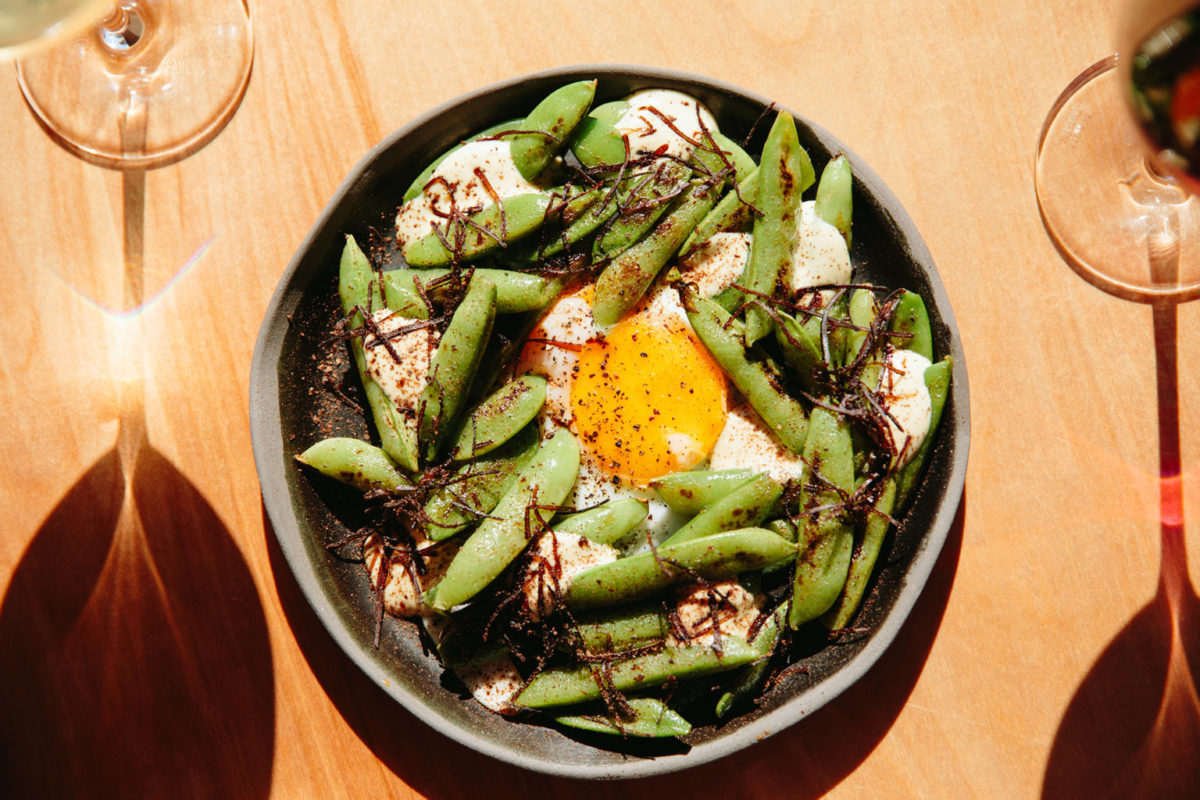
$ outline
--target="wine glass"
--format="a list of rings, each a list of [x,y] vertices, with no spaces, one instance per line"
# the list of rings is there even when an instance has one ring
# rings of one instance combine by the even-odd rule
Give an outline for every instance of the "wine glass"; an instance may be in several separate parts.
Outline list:
[[[18,82],[26,102],[44,129],[60,144],[86,161],[114,168],[153,168],[181,160],[209,142],[227,123],[239,105],[250,77],[253,60],[253,33],[246,0],[123,0],[97,4],[97,0],[11,0],[10,9],[0,13],[0,53],[32,50],[17,63]],[[77,29],[81,19],[100,17],[106,4],[110,10],[97,25],[77,36],[34,50],[35,41],[54,38]]]
[[[1151,304],[1155,339],[1159,458],[1160,575],[1157,597],[1110,645],[1072,700],[1052,753],[1043,797],[1056,798],[1060,789],[1079,790],[1080,779],[1107,789],[1130,782],[1144,793],[1178,797],[1197,790],[1195,764],[1200,751],[1200,709],[1197,705],[1196,678],[1200,663],[1198,600],[1189,580],[1185,549],[1178,385],[1177,304],[1200,297],[1200,58],[1200,2],[1196,0],[1128,1],[1119,28],[1122,39],[1118,52],[1098,61],[1073,80],[1054,103],[1041,131],[1035,165],[1035,187],[1043,224],[1065,261],[1084,279],[1116,297]],[[1131,665],[1110,655],[1143,651],[1150,641],[1166,652],[1162,698],[1151,698],[1153,708],[1112,711],[1114,703],[1129,702],[1114,689]],[[1078,734],[1096,733],[1099,716],[1128,713],[1114,722],[1129,728],[1131,720],[1151,718],[1152,727],[1121,741],[1133,751],[1096,753],[1112,743],[1088,741],[1072,755]]]

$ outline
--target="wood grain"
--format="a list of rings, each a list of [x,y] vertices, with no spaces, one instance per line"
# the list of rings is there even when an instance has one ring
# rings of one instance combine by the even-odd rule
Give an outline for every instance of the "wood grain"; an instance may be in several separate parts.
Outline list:
[[[1173,624],[1161,575],[1154,343],[1150,310],[1110,298],[1086,285],[1062,264],[1041,226],[1032,185],[1033,152],[1046,110],[1073,75],[1110,51],[1117,0],[785,3],[651,2],[414,4],[296,0],[253,5],[258,48],[250,90],[228,129],[192,158],[145,175],[146,291],[159,295],[137,316],[117,316],[122,288],[122,175],[83,164],[51,143],[26,111],[14,81],[0,80],[0,267],[6,301],[0,335],[0,508],[0,666],[11,715],[1,723],[0,781],[27,795],[160,796],[175,788],[185,795],[247,797],[694,797],[1092,797],[1122,786],[1133,796],[1194,795],[1200,728],[1190,674],[1166,672],[1170,642],[1196,653],[1196,596],[1185,585],[1174,602],[1186,612]],[[536,69],[587,61],[624,61],[691,70],[747,87],[816,119],[870,163],[910,212],[936,259],[964,338],[972,385],[973,448],[960,520],[922,600],[895,647],[863,681],[811,718],[736,757],[673,777],[619,785],[586,785],[522,773],[436,736],[377,689],[332,645],[290,578],[264,522],[249,443],[246,386],[256,329],[283,268],[346,172],[385,133],[465,90]],[[1199,305],[1178,310],[1182,486],[1188,519],[1200,519],[1200,440],[1188,434],[1200,420]],[[132,395],[144,410],[145,442],[139,459],[122,461],[116,419]],[[1186,556],[1194,582],[1200,543],[1187,535],[1169,564]],[[1163,703],[1165,685],[1184,688]]]

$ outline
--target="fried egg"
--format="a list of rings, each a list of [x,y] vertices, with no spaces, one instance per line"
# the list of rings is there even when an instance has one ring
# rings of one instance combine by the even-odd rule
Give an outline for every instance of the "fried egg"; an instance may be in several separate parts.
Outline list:
[[[697,467],[706,462],[725,424],[729,392],[724,374],[692,331],[675,289],[660,283],[634,311],[608,329],[597,325],[591,315],[592,285],[562,296],[549,310],[530,337],[518,365],[518,373],[537,373],[547,378],[547,398],[541,417],[546,433],[565,425],[578,438],[582,453],[580,471],[573,497],[567,501],[582,509],[620,496],[648,499],[650,506],[645,528],[658,540],[680,524],[647,486],[656,477]]]

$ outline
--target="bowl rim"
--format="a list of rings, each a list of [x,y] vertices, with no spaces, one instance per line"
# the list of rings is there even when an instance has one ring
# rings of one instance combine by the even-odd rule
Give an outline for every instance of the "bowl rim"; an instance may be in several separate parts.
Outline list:
[[[348,632],[304,547],[285,478],[277,466],[284,461],[277,366],[289,317],[304,293],[292,287],[295,275],[317,238],[350,190],[370,174],[370,167],[379,156],[433,120],[459,106],[532,80],[601,78],[623,75],[644,79],[691,83],[785,111],[789,108],[722,80],[686,71],[618,62],[597,62],[562,66],[511,77],[465,92],[434,107],[391,132],[370,149],[347,174],[323,208],[282,273],[268,305],[255,343],[249,378],[249,414],[252,447],[263,503],[275,538],[305,598],[337,645],[380,687],[424,723],[441,734],[503,762],[542,773],[570,778],[613,779],[648,777],[697,766],[730,755],[791,726],[838,696],[866,673],[894,641],[930,575],[956,517],[964,489],[970,437],[969,387],[962,343],[950,303],[929,250],[903,206],[869,166],[820,125],[797,113],[792,114],[834,152],[843,151],[854,161],[856,174],[871,184],[872,194],[891,215],[910,249],[912,260],[926,276],[934,303],[950,336],[949,353],[954,358],[951,399],[944,422],[954,419],[952,432],[954,448],[947,481],[930,525],[911,556],[894,603],[863,648],[829,676],[755,720],[724,736],[692,746],[688,752],[602,765],[577,765],[531,757],[442,717],[423,697],[386,678],[376,659]]]

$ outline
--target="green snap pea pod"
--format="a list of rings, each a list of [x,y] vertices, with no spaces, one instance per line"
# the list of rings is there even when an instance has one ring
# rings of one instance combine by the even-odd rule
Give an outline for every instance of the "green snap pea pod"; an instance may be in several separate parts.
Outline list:
[[[682,246],[680,251],[685,254],[690,253],[702,245],[718,232],[748,230],[752,224],[754,213],[750,205],[756,201],[758,186],[759,167],[755,167],[739,183],[736,189],[732,189],[723,196],[689,236]]]
[[[517,129],[522,121],[518,119],[513,119],[492,126],[462,141],[433,160],[412,183],[406,191],[402,201],[407,202],[420,195],[431,178],[434,171],[449,155],[468,143],[488,138],[505,131]]]
[[[822,173],[815,196],[814,210],[818,217],[837,228],[849,244],[851,240],[852,206],[852,188],[853,180],[850,165],[844,155],[839,155],[827,163]]]
[[[577,534],[585,537],[592,542],[613,545],[618,542],[646,518],[648,514],[648,503],[644,500],[633,498],[622,498],[608,501],[594,508],[572,514],[555,523],[553,527],[555,532]]]
[[[496,309],[499,314],[520,313],[541,308],[552,298],[552,280],[541,276],[508,270],[478,268],[473,271],[475,276],[490,281],[496,288]],[[416,292],[416,280],[420,281],[430,295],[437,296],[456,282],[445,277],[455,271],[447,268],[389,270],[383,274],[385,289],[388,293],[396,292],[421,302]]]
[[[786,363],[792,375],[796,377],[806,392],[813,393],[818,389],[816,373],[823,368],[824,360],[820,342],[814,338],[809,328],[800,324],[792,317],[783,312],[777,312],[778,322],[775,326],[775,336]]]
[[[563,427],[544,443],[497,504],[491,513],[468,538],[447,569],[443,579],[427,598],[428,605],[437,610],[445,612],[469,600],[490,583],[524,550],[530,534],[539,530],[553,515],[552,507],[561,503],[575,482],[579,464],[579,448],[574,436]]]
[[[555,717],[555,721],[561,725],[591,732],[642,738],[665,738],[683,736],[691,732],[692,726],[685,718],[655,697],[629,698],[626,703],[632,709],[632,717],[628,719],[618,718],[601,708],[598,714],[586,715],[563,715]]]
[[[627,213],[620,213],[607,229],[595,241],[593,247],[593,261],[599,261],[615,258],[641,238],[672,205],[671,198],[687,190],[691,169],[680,162],[669,161],[656,168],[648,175],[643,175],[632,184],[630,192],[622,202],[631,210]]]
[[[558,152],[564,147],[570,135],[588,111],[592,102],[596,86],[596,80],[574,82],[555,90],[533,109],[520,126],[521,131],[537,131],[515,135],[510,141],[511,157],[524,178],[531,181],[539,176]]]
[[[914,351],[928,359],[933,361],[932,334],[930,324],[924,301],[918,293],[906,290],[901,296],[890,323],[890,331],[912,334],[911,338],[895,339],[896,346]]]
[[[478,457],[459,468],[450,484],[433,492],[424,507],[424,514],[428,519],[425,532],[427,537],[436,541],[445,539],[475,524],[485,515],[490,514],[500,499],[514,483],[519,473],[531,460],[538,450],[539,438],[535,425],[528,425],[500,448],[484,456]]]
[[[941,418],[950,385],[953,365],[953,359],[947,355],[942,361],[932,364],[925,372],[925,383],[930,393],[931,403],[931,420],[928,434],[922,445],[912,459],[900,472],[897,483],[897,498],[896,507],[902,507],[908,496],[915,486],[920,475],[923,464],[933,444],[935,434]]]
[[[736,636],[721,636],[721,652],[706,644],[666,647],[657,652],[614,662],[610,674],[612,685],[619,691],[642,690],[660,685],[673,677],[681,679],[704,676],[734,669],[752,661],[759,656],[758,650]],[[600,681],[590,665],[546,669],[532,680],[512,701],[518,706],[541,708],[570,705],[600,698]]]
[[[393,402],[372,378],[368,369],[362,336],[349,341],[355,362],[383,449],[405,470],[416,471],[418,465],[416,435]],[[341,258],[339,270],[339,294],[343,312],[349,316],[348,326],[352,331],[361,328],[364,323],[361,314],[356,309],[379,309],[384,301],[369,261],[352,236],[348,236]]]
[[[651,481],[650,485],[673,511],[684,514],[696,515],[734,489],[751,479],[755,473],[747,469],[713,470],[697,470],[670,474]]]
[[[688,190],[675,207],[646,236],[626,250],[606,267],[596,281],[592,315],[597,323],[605,326],[614,324],[640,301],[658,274],[679,248],[685,238],[712,206],[716,196],[716,188],[698,183]]]
[[[800,536],[804,544],[797,560],[788,624],[793,628],[818,617],[830,608],[837,599],[845,583],[853,549],[853,530],[844,512],[837,508],[817,512],[815,519],[805,518]],[[808,434],[803,453],[806,464],[818,466],[820,477],[837,489],[848,492],[854,488],[853,456],[848,423],[831,411],[816,405],[810,417]],[[839,502],[839,493],[833,489],[826,488],[811,493],[805,492],[801,499],[802,511]]]
[[[723,152],[724,158],[720,160],[720,168],[726,168],[724,161],[728,161],[733,170],[731,180],[735,182],[741,182],[753,171],[758,168],[752,157],[748,155],[740,145],[730,139],[719,131],[710,131],[713,140],[713,144]]]
[[[546,393],[546,381],[542,376],[526,375],[513,380],[498,389],[474,409],[466,418],[451,450],[451,457],[456,461],[463,461],[488,453],[505,443],[535,417],[544,404]]]
[[[765,473],[760,473],[716,501],[664,541],[665,546],[700,538],[724,531],[755,526],[764,521],[770,513],[782,494],[783,486]]]
[[[582,617],[579,621],[577,629],[582,646],[592,653],[618,653],[654,642],[666,639],[670,632],[670,624],[660,603],[628,606]]]
[[[625,114],[629,107],[627,100],[617,100],[597,106],[582,121],[577,128],[571,144],[572,152],[584,167],[591,168],[603,165],[619,165],[625,160],[626,148],[622,135],[615,129],[616,122]]]
[[[535,264],[541,260],[557,255],[587,237],[616,214],[623,199],[633,184],[629,178],[618,185],[616,189],[610,184],[603,184],[580,195],[578,201],[565,208],[562,215],[565,228],[552,235],[547,230],[538,242],[526,244],[508,256],[509,263],[524,266]],[[586,199],[587,206],[576,211],[576,206],[582,205]]]
[[[850,321],[858,328],[869,329],[877,315],[877,306],[873,292],[868,289],[856,289],[850,296],[848,309]],[[846,337],[846,348],[845,363],[850,364],[857,358],[867,337],[867,330],[848,330]],[[879,369],[877,365],[868,363],[862,372],[861,381],[868,386],[873,387],[878,384]]]
[[[894,479],[888,479],[881,494],[874,507],[879,514],[871,514],[864,523],[862,538],[853,554],[844,588],[836,603],[827,611],[822,620],[829,630],[840,630],[850,622],[859,606],[872,573],[890,524],[887,516],[892,514],[896,497],[896,483]]]
[[[496,291],[494,285],[485,279],[474,277],[441,338],[429,366],[427,384],[420,397],[418,405],[419,414],[418,437],[427,460],[435,459],[445,443],[457,431],[457,420],[491,333],[496,311]]]
[[[739,391],[782,443],[792,452],[801,453],[806,437],[807,419],[802,405],[784,391],[777,376],[765,362],[750,360],[743,344],[742,326],[714,301],[697,297],[693,292],[683,292],[682,299],[690,323],[699,338]]]
[[[297,461],[341,482],[366,492],[376,490],[394,491],[411,488],[412,484],[399,470],[395,462],[382,449],[357,439],[342,437],[333,437],[317,442],[295,457]]]
[[[470,225],[460,222],[452,222],[404,246],[403,253],[406,262],[412,267],[428,267],[443,266],[456,261],[465,262],[490,253],[535,231],[547,221],[553,198],[553,192],[536,192],[517,195],[502,199],[499,204],[491,204],[472,216]]]
[[[780,518],[771,521],[766,524],[766,528],[787,540],[792,542],[796,542],[798,536],[796,527],[787,519]]]
[[[688,574],[685,569],[707,576],[729,575],[762,568],[793,558],[797,546],[764,529],[758,528],[745,528],[660,547],[654,552],[646,552],[595,567],[577,576],[572,582],[566,596],[566,602],[572,609],[583,609],[617,604],[647,597],[671,585]]]
[[[787,111],[778,114],[765,143],[761,160],[756,204],[762,215],[755,220],[751,251],[742,279],[743,286],[756,292],[771,295],[784,271],[789,268],[798,244],[797,222],[804,185],[804,163],[812,171],[807,155],[799,142],[794,120]],[[763,308],[752,306],[746,310],[746,342],[750,346],[770,332],[771,319]]]
[[[761,689],[770,671],[770,657],[779,638],[780,628],[776,613],[764,624],[751,644],[762,653],[760,658],[743,668],[734,683],[719,698],[715,708],[715,714],[719,720],[723,718],[737,705],[760,695]]]

